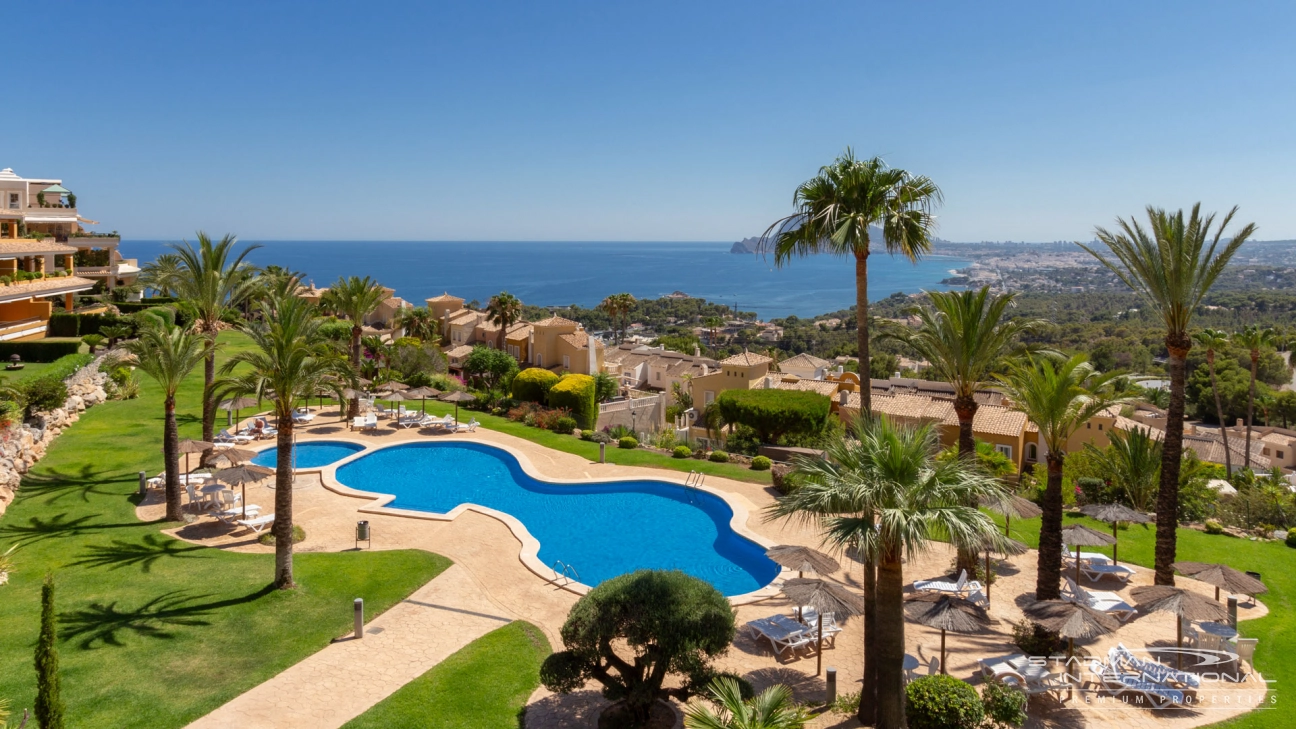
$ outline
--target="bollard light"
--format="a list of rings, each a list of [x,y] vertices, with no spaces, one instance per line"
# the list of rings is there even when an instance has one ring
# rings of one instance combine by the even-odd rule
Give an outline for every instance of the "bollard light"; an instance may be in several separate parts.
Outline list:
[[[356,598],[354,601],[354,635],[355,639],[363,639],[364,617],[364,602],[362,598]]]
[[[600,441],[599,446],[599,461],[602,465],[602,463],[606,463],[606,443]]]
[[[138,490],[141,497],[145,496],[147,492],[147,479],[145,471],[138,471]]]
[[[826,671],[827,704],[831,705],[835,703],[837,696],[837,670],[830,666]]]

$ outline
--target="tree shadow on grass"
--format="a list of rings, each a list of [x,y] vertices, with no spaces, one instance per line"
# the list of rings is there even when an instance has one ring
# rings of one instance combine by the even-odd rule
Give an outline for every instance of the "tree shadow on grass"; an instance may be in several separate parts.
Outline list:
[[[139,564],[142,572],[149,573],[154,563],[163,558],[200,558],[204,556],[190,553],[205,551],[205,547],[189,544],[154,533],[145,534],[137,543],[124,540],[115,540],[109,545],[92,545],[70,566],[107,567],[114,570]]]
[[[22,480],[21,491],[27,496],[33,498],[45,497],[46,503],[56,503],[64,499],[79,497],[81,502],[88,503],[92,494],[111,496],[119,495],[121,490],[102,489],[98,487],[114,484],[136,483],[137,473],[111,473],[95,470],[91,464],[85,464],[77,471],[46,470],[39,473],[28,473]]]
[[[63,512],[47,519],[40,517],[31,517],[26,524],[7,522],[0,526],[0,536],[10,539],[22,544],[27,544],[50,539],[57,539],[82,536],[97,533],[107,529],[130,527],[139,527],[143,524],[137,521],[121,523],[89,523],[98,515],[86,515],[74,518]]]
[[[274,592],[273,584],[241,597],[202,603],[212,595],[206,594],[190,594],[183,590],[171,591],[158,596],[135,608],[120,608],[118,602],[106,603],[92,603],[88,608],[60,613],[59,620],[62,626],[64,641],[76,641],[81,649],[95,649],[101,645],[119,647],[125,646],[120,636],[124,632],[147,638],[170,639],[174,637],[176,628],[211,625],[209,616],[219,609],[255,600]]]

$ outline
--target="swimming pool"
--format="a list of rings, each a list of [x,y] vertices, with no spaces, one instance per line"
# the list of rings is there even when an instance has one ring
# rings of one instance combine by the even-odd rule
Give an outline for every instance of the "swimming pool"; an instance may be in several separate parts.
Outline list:
[[[316,468],[333,463],[365,449],[363,445],[337,441],[310,441],[296,444],[293,449],[295,468]],[[253,464],[274,468],[277,464],[277,447],[273,447],[259,453],[252,461]]]
[[[504,512],[518,519],[540,544],[538,558],[546,567],[558,559],[574,568],[583,584],[594,586],[607,579],[639,569],[678,569],[709,582],[729,597],[761,589],[775,578],[781,569],[765,555],[763,547],[735,533],[729,524],[734,514],[726,501],[709,493],[660,481],[642,480],[600,483],[548,484],[526,474],[513,456],[501,449],[473,442],[418,442],[381,449],[340,466],[336,472],[337,481],[353,489],[396,495],[389,507],[445,514],[467,502]]]

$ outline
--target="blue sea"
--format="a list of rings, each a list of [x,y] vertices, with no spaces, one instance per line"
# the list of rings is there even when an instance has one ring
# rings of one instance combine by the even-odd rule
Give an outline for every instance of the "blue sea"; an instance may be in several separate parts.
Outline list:
[[[473,242],[273,241],[250,253],[249,260],[258,265],[274,264],[302,272],[321,287],[345,275],[371,276],[414,304],[444,292],[482,302],[506,289],[526,303],[540,306],[595,305],[608,295],[626,291],[640,298],[655,298],[677,291],[758,314],[763,320],[788,316],[811,317],[854,305],[854,259],[818,256],[793,261],[782,269],[774,267],[772,260],[757,255],[729,253],[731,243],[635,242]],[[969,266],[969,260],[932,256],[916,264],[876,252],[870,258],[870,300],[878,300],[894,293],[946,289],[938,283],[952,270]],[[123,256],[147,263],[168,250],[168,241],[125,241],[120,245]]]

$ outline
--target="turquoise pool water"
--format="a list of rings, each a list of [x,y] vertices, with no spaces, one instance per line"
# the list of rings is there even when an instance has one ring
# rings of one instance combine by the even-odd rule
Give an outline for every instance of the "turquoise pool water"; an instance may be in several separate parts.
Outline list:
[[[714,495],[663,482],[649,480],[585,484],[547,484],[528,476],[510,453],[494,447],[468,442],[417,443],[381,449],[337,468],[337,480],[350,488],[396,495],[389,507],[445,513],[466,502],[514,515],[540,543],[539,558],[546,566],[559,559],[579,572],[579,581],[591,586],[618,575],[640,569],[677,569],[710,582],[726,596],[740,595],[764,587],[776,577],[780,568],[765,556],[764,548],[735,533],[730,527],[732,511],[727,503]]]
[[[363,450],[365,446],[339,441],[312,441],[296,444],[293,449],[295,468],[315,468],[330,464]],[[261,452],[252,460],[253,464],[274,468],[277,464],[277,446]]]

